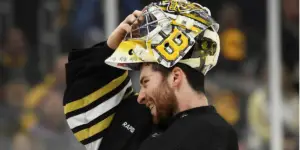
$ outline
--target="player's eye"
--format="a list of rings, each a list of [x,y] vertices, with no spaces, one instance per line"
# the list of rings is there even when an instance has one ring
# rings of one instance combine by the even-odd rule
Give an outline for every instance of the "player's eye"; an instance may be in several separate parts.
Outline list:
[[[144,80],[143,84],[144,83],[145,84],[149,82],[149,80]]]
[[[143,86],[146,87],[148,82],[150,81],[147,79],[143,81]]]

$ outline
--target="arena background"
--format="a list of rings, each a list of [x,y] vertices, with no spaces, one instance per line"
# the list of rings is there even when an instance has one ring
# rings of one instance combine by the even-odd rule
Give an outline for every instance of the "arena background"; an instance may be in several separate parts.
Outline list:
[[[66,54],[73,48],[81,48],[88,47],[106,39],[108,35],[116,25],[135,9],[140,9],[154,0],[0,0],[0,129],[0,150],[84,150],[83,146],[79,145],[67,127],[64,119],[62,101],[65,84],[64,65],[67,61]],[[270,77],[268,60],[269,56],[267,32],[271,24],[266,23],[268,19],[267,12],[267,0],[198,0],[198,2],[210,9],[214,18],[220,23],[221,52],[218,65],[206,75],[206,90],[210,103],[214,105],[219,113],[231,124],[235,127],[239,137],[240,150],[270,150],[271,128],[272,120],[271,101],[268,97],[268,84]],[[299,60],[299,0],[281,0],[281,25],[280,29],[281,37],[280,58],[277,64],[281,64],[282,85],[280,89],[282,105],[280,105],[282,120],[282,143],[285,150],[297,150],[299,145]],[[139,72],[131,72],[133,81],[137,80]],[[134,87],[138,91],[138,85],[135,81]]]

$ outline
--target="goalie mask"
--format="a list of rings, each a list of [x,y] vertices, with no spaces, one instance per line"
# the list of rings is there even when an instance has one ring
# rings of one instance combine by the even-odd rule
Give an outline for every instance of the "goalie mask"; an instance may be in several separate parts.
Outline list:
[[[219,26],[212,18],[209,10],[199,4],[181,0],[172,0],[153,3],[145,7],[141,16],[140,16],[135,20],[139,22],[139,26],[132,26],[132,30],[126,36],[114,53],[109,58],[105,60],[107,64],[121,69],[130,70],[138,69],[139,63],[150,62],[158,63],[168,68],[172,67],[177,63],[182,63],[187,65],[200,71],[205,75],[212,67],[216,65],[220,51],[220,46],[219,37],[217,33]],[[186,56],[187,52],[191,55]]]

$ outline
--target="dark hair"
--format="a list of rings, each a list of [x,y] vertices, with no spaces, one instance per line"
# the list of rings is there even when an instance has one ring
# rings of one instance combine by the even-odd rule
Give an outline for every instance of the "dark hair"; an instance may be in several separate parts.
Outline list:
[[[172,67],[171,68],[167,68],[157,63],[150,63],[152,66],[153,71],[156,71],[161,73],[163,77],[167,77],[172,71],[175,67],[178,67],[182,69],[185,74],[187,78],[187,80],[189,84],[192,88],[194,90],[199,93],[205,93],[204,88],[204,75],[200,72],[195,69],[194,69],[187,65],[186,64],[178,63]]]

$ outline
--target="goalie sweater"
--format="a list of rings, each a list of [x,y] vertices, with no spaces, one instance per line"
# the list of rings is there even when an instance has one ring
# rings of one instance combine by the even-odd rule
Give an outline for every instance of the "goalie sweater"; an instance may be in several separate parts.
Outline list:
[[[88,49],[77,50],[72,51],[69,56],[69,61],[66,66],[67,80],[67,87],[64,97],[64,110],[68,124],[78,141],[85,145],[87,150],[185,150],[192,150],[196,149],[211,150],[238,150],[238,141],[237,136],[233,128],[218,114],[213,106],[204,106],[191,109],[181,112],[170,118],[160,123],[159,128],[153,126],[150,111],[143,105],[137,104],[137,97],[133,92],[130,79],[127,71],[122,70],[111,67],[105,64],[104,60],[112,54],[113,50],[109,49],[105,42]]]

